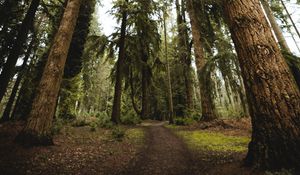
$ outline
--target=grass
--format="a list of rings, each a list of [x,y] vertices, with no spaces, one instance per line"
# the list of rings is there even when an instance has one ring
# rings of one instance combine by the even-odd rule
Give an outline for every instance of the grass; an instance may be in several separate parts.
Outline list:
[[[176,133],[186,141],[189,147],[193,148],[191,149],[204,150],[222,152],[243,152],[247,150],[248,143],[250,142],[250,138],[246,137],[229,136],[219,133],[212,132],[194,131],[177,131]]]

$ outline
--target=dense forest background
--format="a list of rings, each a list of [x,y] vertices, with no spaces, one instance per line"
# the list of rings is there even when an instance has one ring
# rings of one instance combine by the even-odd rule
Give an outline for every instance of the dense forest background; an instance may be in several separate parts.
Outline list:
[[[28,145],[53,145],[53,136],[66,125],[80,126],[87,125],[95,129],[99,127],[110,128],[120,124],[136,125],[145,120],[154,120],[167,121],[171,124],[188,125],[199,122],[246,119],[252,119],[252,139],[246,160],[248,164],[267,169],[286,167],[298,167],[300,160],[300,91],[300,53],[299,12],[300,6],[298,1],[278,0],[240,0],[232,1],[192,0],[114,0],[109,3],[105,0],[0,0],[0,119],[1,123],[24,121],[24,127],[16,138],[16,142]]]

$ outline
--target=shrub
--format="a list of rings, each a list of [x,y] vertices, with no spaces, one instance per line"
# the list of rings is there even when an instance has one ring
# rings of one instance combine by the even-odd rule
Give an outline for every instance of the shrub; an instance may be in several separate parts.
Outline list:
[[[90,126],[90,130],[94,132],[95,131],[97,130],[98,124],[96,122],[92,122],[88,125]]]
[[[114,129],[113,127],[112,133],[112,137],[118,141],[122,141],[123,137],[124,139],[125,134],[125,130],[119,127],[115,127]]]
[[[135,125],[141,123],[141,120],[139,116],[138,116],[133,112],[128,112],[127,114],[122,116],[121,119],[122,124],[129,125]]]
[[[86,120],[85,118],[79,118],[75,120],[72,124],[73,127],[79,127],[88,126],[89,124]]]
[[[193,118],[186,118],[178,117],[174,119],[174,120],[175,125],[178,125],[185,126],[193,124],[195,121]]]

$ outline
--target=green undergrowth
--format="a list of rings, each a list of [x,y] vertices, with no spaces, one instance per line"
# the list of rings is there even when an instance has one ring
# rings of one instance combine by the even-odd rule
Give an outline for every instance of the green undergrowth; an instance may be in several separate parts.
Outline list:
[[[177,131],[176,133],[186,141],[189,147],[193,149],[199,150],[203,150],[221,152],[242,152],[247,150],[248,143],[250,142],[250,138],[246,137],[229,136],[219,133],[214,132],[194,131]]]

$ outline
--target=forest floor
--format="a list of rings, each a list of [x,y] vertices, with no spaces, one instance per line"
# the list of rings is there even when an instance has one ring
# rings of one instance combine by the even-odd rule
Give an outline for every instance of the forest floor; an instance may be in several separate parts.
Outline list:
[[[126,136],[121,140],[112,137],[114,130],[98,128],[92,131],[90,127],[74,127],[70,126],[64,127],[60,133],[54,137],[55,146],[41,147],[25,148],[14,143],[13,139],[20,130],[24,124],[20,123],[11,123],[0,125],[0,174],[7,175],[36,174],[55,175],[72,174],[80,174],[91,175],[95,174],[106,175],[210,175],[255,175],[266,174],[242,166],[243,159],[246,155],[247,145],[250,139],[251,129],[250,121],[242,119],[237,121],[231,120],[223,120],[207,123],[199,123],[189,126],[177,126],[169,125],[165,122],[145,121],[139,126],[121,126]]]

